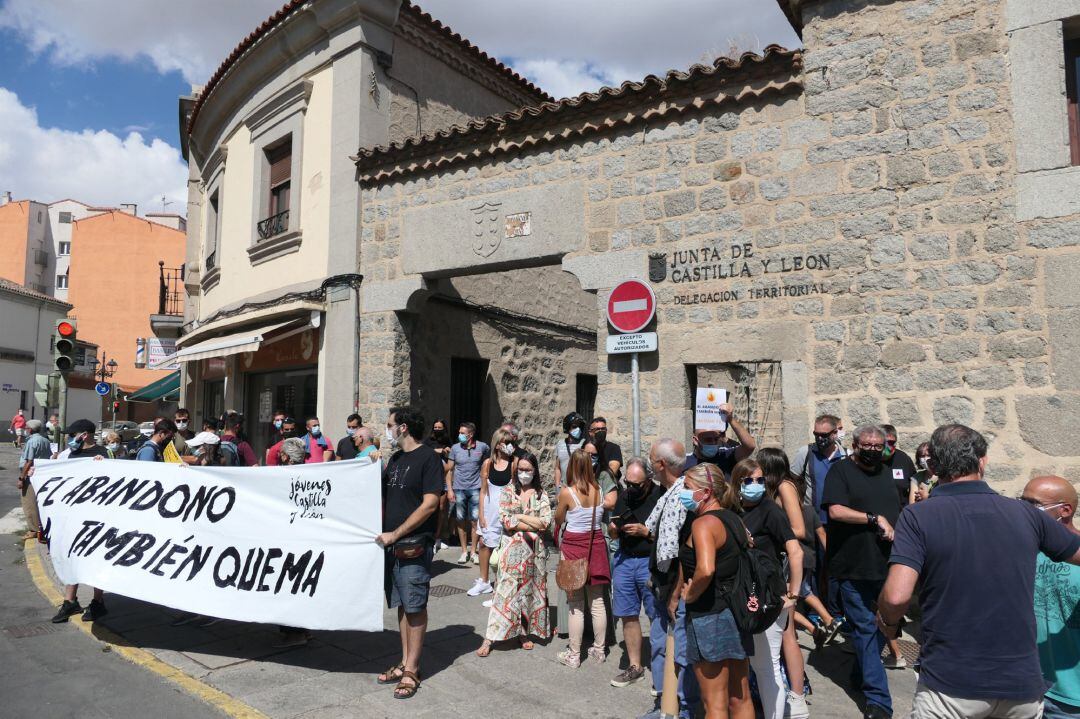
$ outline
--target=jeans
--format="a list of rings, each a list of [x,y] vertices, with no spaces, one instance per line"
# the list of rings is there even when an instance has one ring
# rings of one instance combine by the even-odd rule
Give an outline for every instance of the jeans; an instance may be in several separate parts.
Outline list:
[[[824,596],[820,596],[829,614],[836,618],[844,616],[841,604],[839,586],[839,582],[836,578],[829,575],[825,555],[825,549],[819,544],[816,551],[816,568],[815,572],[816,578],[826,577],[826,588]],[[819,591],[815,585],[815,594]]]
[[[692,711],[700,702],[700,689],[692,668],[688,666],[686,657],[685,602],[679,601],[674,622],[675,650],[675,660],[679,678],[678,694],[680,711]],[[652,675],[654,689],[662,695],[663,690],[664,668],[666,657],[666,640],[668,629],[672,622],[665,605],[657,603],[657,621],[651,622],[650,635],[650,668]]]
[[[1044,699],[1044,704],[1043,715],[1044,719],[1067,719],[1080,717],[1080,707],[1071,706],[1047,696]]]
[[[455,499],[455,514],[458,522],[461,523],[468,521],[477,522],[479,515],[479,499],[480,491],[477,487],[476,489],[454,489]]]
[[[780,669],[781,647],[784,630],[786,628],[790,612],[786,608],[780,614],[776,621],[762,633],[753,635],[754,653],[749,662],[755,675],[763,709],[764,719],[783,719],[786,705],[786,688]]]
[[[839,583],[840,594],[845,611],[846,620],[852,628],[851,639],[855,653],[856,662],[853,669],[853,686],[860,686],[867,704],[877,704],[892,714],[892,704],[885,670],[880,656],[885,645],[885,637],[878,631],[872,606],[876,601],[884,581],[851,580],[841,579]]]

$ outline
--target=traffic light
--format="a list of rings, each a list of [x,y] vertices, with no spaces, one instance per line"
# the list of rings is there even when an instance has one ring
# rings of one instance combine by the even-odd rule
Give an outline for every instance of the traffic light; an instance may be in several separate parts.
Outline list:
[[[120,410],[120,402],[115,400],[112,404],[112,410],[114,414],[119,412]]]
[[[71,372],[75,365],[76,333],[76,324],[74,320],[68,319],[62,319],[57,321],[55,326],[56,336],[54,347],[54,366],[56,370],[64,374]]]

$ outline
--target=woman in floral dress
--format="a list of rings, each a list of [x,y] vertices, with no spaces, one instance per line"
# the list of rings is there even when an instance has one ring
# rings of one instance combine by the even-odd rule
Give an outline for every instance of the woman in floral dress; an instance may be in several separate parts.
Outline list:
[[[519,458],[513,482],[500,494],[499,519],[505,531],[501,540],[498,575],[483,644],[477,651],[478,656],[485,657],[490,654],[493,643],[518,638],[523,649],[533,649],[530,635],[543,639],[549,638],[551,632],[547,599],[547,550],[542,537],[552,519],[550,502],[540,486],[537,458],[528,454]]]

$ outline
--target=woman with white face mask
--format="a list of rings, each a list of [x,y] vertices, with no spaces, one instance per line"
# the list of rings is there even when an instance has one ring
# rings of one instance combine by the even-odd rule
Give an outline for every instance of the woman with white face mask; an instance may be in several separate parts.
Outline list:
[[[530,650],[534,647],[530,635],[542,640],[550,637],[551,631],[547,601],[547,553],[543,535],[552,520],[551,506],[541,486],[536,456],[527,454],[518,459],[514,479],[500,494],[498,520],[504,532],[501,538],[497,585],[494,591],[484,642],[477,651],[478,656],[485,657],[490,654],[493,642],[517,639],[523,649]]]
[[[489,581],[490,570],[489,565],[492,550],[500,545],[502,534],[502,528],[499,522],[499,505],[502,491],[510,485],[515,474],[516,461],[510,433],[501,427],[494,434],[491,441],[491,457],[483,461],[480,472],[481,485],[479,495],[478,530],[481,534],[481,541],[479,549],[479,565],[480,575],[468,591],[468,596],[475,596],[492,593],[494,588]]]

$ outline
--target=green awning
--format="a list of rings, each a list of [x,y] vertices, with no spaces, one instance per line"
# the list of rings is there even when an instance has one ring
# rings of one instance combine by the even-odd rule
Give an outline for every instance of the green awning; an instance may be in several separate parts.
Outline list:
[[[174,371],[162,378],[126,396],[127,401],[134,402],[175,401],[179,401],[180,371]]]

